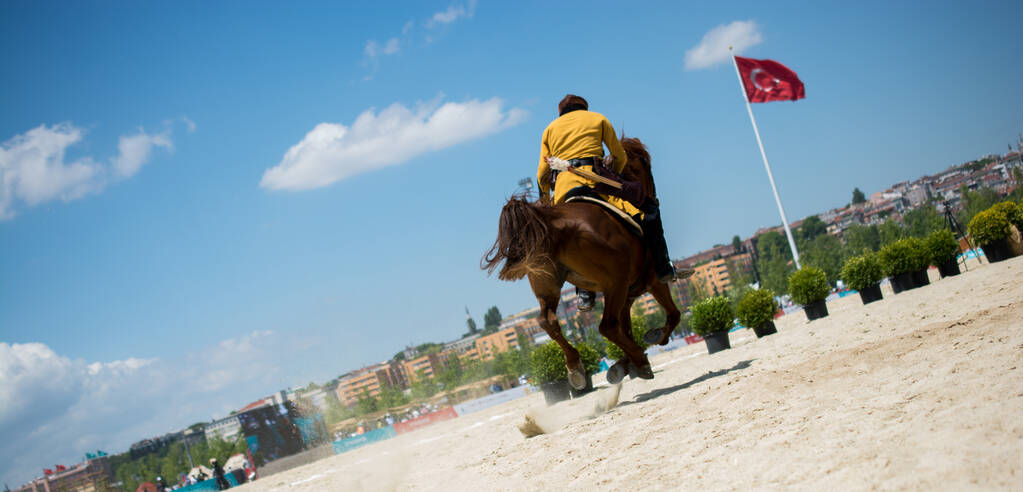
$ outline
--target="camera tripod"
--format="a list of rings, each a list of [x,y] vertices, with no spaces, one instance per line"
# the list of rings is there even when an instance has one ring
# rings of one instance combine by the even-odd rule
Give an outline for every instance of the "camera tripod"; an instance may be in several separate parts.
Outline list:
[[[961,243],[964,238],[967,245],[978,261],[981,262],[980,258],[975,248],[953,213],[950,205],[948,201],[944,201],[943,203],[945,223],[953,233],[957,242]],[[968,270],[966,263],[966,258],[963,258],[963,267]]]

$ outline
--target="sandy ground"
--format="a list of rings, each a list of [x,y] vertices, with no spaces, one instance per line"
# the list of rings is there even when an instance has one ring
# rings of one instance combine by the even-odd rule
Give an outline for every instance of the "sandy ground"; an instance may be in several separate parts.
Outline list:
[[[972,260],[963,275],[940,280],[932,269],[932,285],[895,295],[887,288],[884,300],[865,306],[855,294],[828,304],[830,316],[810,323],[801,312],[778,319],[779,334],[757,339],[747,330],[731,333],[732,349],[708,357],[702,343],[654,356],[655,380],[626,380],[617,406],[601,414],[599,407],[615,389],[606,387],[580,400],[547,408],[538,394],[277,474],[244,486],[242,490],[371,490],[740,489],[942,489],[1023,489],[1023,256],[982,267]],[[549,427],[550,433],[527,439],[516,429],[528,412]]]

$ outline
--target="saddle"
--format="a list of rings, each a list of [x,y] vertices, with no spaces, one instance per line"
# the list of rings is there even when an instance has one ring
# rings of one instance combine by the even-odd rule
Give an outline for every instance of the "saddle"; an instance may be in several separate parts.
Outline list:
[[[594,203],[601,206],[609,211],[625,225],[632,232],[642,239],[643,233],[641,226],[630,216],[620,209],[601,199],[596,197],[584,195],[575,195],[565,199],[565,203],[578,201]]]

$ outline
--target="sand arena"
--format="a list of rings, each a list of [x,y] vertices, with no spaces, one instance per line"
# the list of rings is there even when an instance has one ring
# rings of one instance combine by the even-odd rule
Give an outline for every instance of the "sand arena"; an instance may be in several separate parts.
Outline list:
[[[801,312],[778,319],[778,334],[757,340],[749,331],[732,332],[733,349],[709,357],[702,343],[654,356],[655,380],[625,380],[618,405],[603,413],[599,407],[614,391],[607,387],[571,404],[545,407],[540,393],[267,477],[237,490],[434,490],[689,489],[710,490],[759,489],[1023,489],[1023,256],[981,267],[972,259],[963,275],[940,280],[933,269],[929,286],[894,295],[886,286],[885,300],[864,306],[855,294],[829,303],[830,317],[809,323]],[[517,428],[527,413],[538,417],[551,432],[526,440]]]

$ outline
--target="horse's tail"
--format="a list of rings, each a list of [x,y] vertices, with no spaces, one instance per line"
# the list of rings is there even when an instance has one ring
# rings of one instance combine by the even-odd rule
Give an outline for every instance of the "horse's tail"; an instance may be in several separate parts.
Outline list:
[[[499,273],[499,279],[509,281],[520,279],[530,272],[547,270],[552,264],[555,244],[553,231],[548,218],[549,205],[528,201],[522,196],[512,196],[500,213],[498,235],[493,245],[481,261],[481,268],[491,273],[503,262],[504,264]]]

